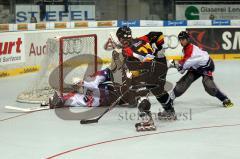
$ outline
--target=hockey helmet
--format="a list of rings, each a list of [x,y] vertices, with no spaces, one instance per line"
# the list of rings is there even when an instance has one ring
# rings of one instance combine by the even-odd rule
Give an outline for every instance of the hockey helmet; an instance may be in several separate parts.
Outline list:
[[[183,39],[187,39],[187,41],[190,37],[189,33],[186,31],[181,31],[178,35],[178,40]]]
[[[117,38],[118,36],[118,39],[127,39],[132,38],[132,34],[131,29],[127,26],[123,26],[119,28],[118,29],[116,33]]]

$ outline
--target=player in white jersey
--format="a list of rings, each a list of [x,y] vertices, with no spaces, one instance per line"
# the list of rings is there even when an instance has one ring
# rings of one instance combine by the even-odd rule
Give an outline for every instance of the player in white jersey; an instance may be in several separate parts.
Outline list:
[[[113,90],[111,78],[111,73],[110,69],[106,68],[106,69],[99,71],[93,75],[90,77],[92,77],[90,81],[82,80],[79,79],[81,78],[74,79],[73,83],[73,87],[75,87],[75,90],[82,88],[83,92],[82,93],[77,91],[71,92],[66,94],[62,97],[59,97],[55,91],[55,93],[53,97],[49,99],[49,104],[51,108],[66,106],[71,106],[75,107],[82,106],[92,107],[105,106],[109,105],[117,96],[116,92]]]
[[[183,47],[183,52],[184,56],[182,60],[181,59],[177,65],[175,62],[173,63],[177,68],[179,72],[183,74],[186,70],[187,72],[177,83],[175,87],[171,93],[171,98],[174,99],[177,97],[181,96],[189,87],[192,83],[200,77],[202,77],[202,82],[206,92],[210,95],[215,97],[219,99],[223,104],[224,107],[229,107],[233,106],[233,104],[229,98],[223,93],[222,93],[216,85],[213,79],[214,63],[207,52],[202,50],[197,46],[191,43],[189,34],[185,31],[183,31],[179,33],[178,38],[180,42]]]

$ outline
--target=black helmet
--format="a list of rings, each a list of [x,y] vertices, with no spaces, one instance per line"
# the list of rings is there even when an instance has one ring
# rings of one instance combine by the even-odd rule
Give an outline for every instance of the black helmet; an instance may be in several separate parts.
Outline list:
[[[181,39],[189,39],[190,38],[189,33],[185,31],[181,31],[178,35],[178,39],[180,40]]]
[[[131,38],[132,36],[131,30],[128,26],[124,26],[119,28],[118,29],[116,33],[116,37],[117,35],[118,39],[123,38],[123,39],[127,38]]]

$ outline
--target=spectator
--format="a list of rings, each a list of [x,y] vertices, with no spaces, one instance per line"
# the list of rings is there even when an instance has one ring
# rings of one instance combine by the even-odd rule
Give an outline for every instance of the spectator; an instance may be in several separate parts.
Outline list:
[[[30,21],[30,23],[37,23],[37,20],[35,16],[33,15],[32,14]]]

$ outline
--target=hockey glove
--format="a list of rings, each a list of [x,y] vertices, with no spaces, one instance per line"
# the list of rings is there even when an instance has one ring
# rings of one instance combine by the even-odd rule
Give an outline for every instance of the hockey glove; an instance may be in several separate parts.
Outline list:
[[[177,68],[177,69],[179,73],[184,74],[186,70],[184,69],[183,69],[182,65],[179,64]]]
[[[169,60],[167,64],[168,64],[168,68],[176,68],[178,71],[182,69],[182,67],[179,63],[178,61],[173,60]]]
[[[131,73],[128,69],[126,72],[126,74],[127,78],[132,79],[132,71]]]
[[[148,62],[152,61],[155,57],[154,55],[148,54],[144,57],[143,62]]]
[[[167,66],[169,67],[167,68],[177,68],[178,63],[176,61],[171,59],[172,60],[168,60]]]

